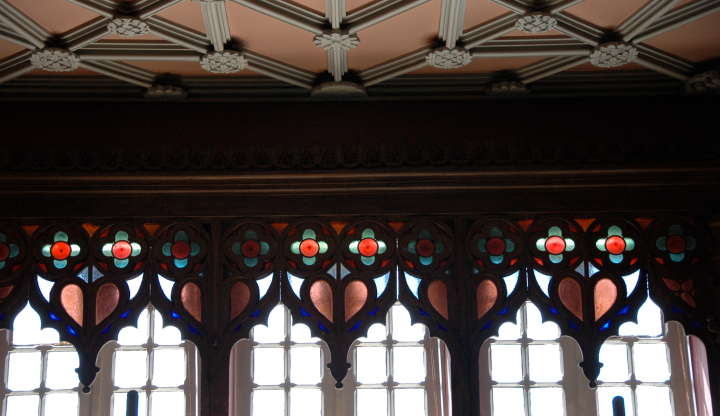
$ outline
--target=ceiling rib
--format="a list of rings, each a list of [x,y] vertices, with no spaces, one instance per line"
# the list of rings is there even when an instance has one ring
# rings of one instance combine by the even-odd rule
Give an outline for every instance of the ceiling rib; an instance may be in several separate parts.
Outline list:
[[[438,34],[439,38],[445,41],[446,47],[451,49],[455,47],[458,40],[462,34],[466,7],[466,0],[443,0]]]
[[[315,34],[319,34],[323,32],[323,25],[325,22],[323,16],[292,3],[282,0],[232,0],[244,6],[261,13],[286,23]]]
[[[368,69],[359,74],[363,78],[365,86],[370,86],[424,67],[427,65],[426,56],[433,50],[429,48],[423,48],[411,53]]]
[[[672,30],[720,10],[720,1],[716,0],[697,0],[697,1],[689,3],[673,11],[658,19],[643,32],[634,37],[635,41],[639,42]]]
[[[159,17],[152,17],[146,20],[152,33],[168,41],[185,47],[196,52],[201,53],[207,52],[207,40],[205,35],[198,33],[167,20]]]
[[[680,0],[651,0],[622,23],[616,30],[626,39],[631,39],[644,30],[674,6]]]
[[[0,38],[28,49],[33,49],[34,45],[26,39],[18,35],[9,27],[0,21]]]
[[[314,73],[280,62],[248,50],[247,49],[244,53],[248,60],[248,68],[254,71],[279,80],[307,89],[311,89],[314,83],[315,77]]]
[[[603,30],[589,23],[566,13],[560,13],[553,15],[557,20],[557,25],[556,30],[569,36],[596,47],[600,42],[600,40],[604,34]]]
[[[346,0],[325,0],[325,7],[326,11],[325,14],[326,18],[330,24],[332,29],[336,30],[341,28],[340,27],[347,15],[347,9]]]
[[[223,51],[225,45],[231,38],[225,0],[199,0],[204,24],[208,38],[216,51]]]
[[[397,15],[412,9],[426,3],[431,0],[381,0],[372,3],[353,12],[348,15],[345,23],[349,25],[348,33],[353,34],[389,19]]]
[[[532,64],[522,68],[517,71],[519,77],[522,82],[526,84],[542,79],[582,64],[588,62],[588,57],[576,57],[570,56],[568,57],[556,57],[547,59],[537,63]]]
[[[108,25],[111,19],[104,17],[99,17],[66,33],[62,37],[63,44],[65,44],[69,50],[74,51],[82,48],[101,39],[105,36],[109,34]]]
[[[516,15],[512,13],[509,13],[498,17],[484,24],[472,28],[465,32],[460,38],[466,48],[474,48],[488,41],[502,36],[514,30],[517,19]]]
[[[33,70],[34,68],[30,61],[31,51],[26,50],[0,61],[0,83],[6,82]]]
[[[76,5],[96,13],[100,15],[109,18],[114,16],[116,4],[113,1],[109,0],[66,0],[69,2]]]
[[[99,61],[90,61],[82,60],[80,66],[95,72],[99,73],[146,88],[150,88],[155,78],[155,74],[127,64],[119,62]]]
[[[149,1],[145,2],[141,5],[138,5],[139,7],[138,17],[141,19],[146,19],[159,13],[166,9],[175,5],[183,1],[184,0],[159,0],[155,1]]]
[[[49,33],[43,28],[10,4],[5,1],[0,1],[0,21],[2,21],[18,35],[23,37],[37,48],[41,48],[45,45],[45,40],[49,37]]]
[[[589,56],[591,49],[583,43],[573,39],[563,38],[538,38],[534,39],[518,38],[512,39],[501,39],[489,41],[482,45],[471,50],[473,58],[514,57],[555,56]]]
[[[683,81],[688,79],[693,69],[693,64],[683,59],[660,50],[644,44],[637,45],[639,54],[635,62],[648,68]]]
[[[566,9],[581,3],[586,0],[560,0],[555,2],[551,2],[551,3],[547,10],[550,13],[558,13]]]
[[[523,14],[527,11],[527,6],[517,1],[513,0],[493,0],[491,1],[517,14]]]
[[[129,60],[184,61],[199,62],[200,56],[195,52],[171,43],[158,41],[102,41],[90,45],[77,53],[81,60],[91,60],[95,61],[102,60],[116,61]]]

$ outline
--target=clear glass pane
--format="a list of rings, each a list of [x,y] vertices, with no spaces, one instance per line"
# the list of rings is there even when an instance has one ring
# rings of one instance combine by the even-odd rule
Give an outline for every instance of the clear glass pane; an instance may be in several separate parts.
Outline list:
[[[290,412],[291,416],[318,416],[322,415],[322,395],[320,389],[293,388],[290,393]]]
[[[175,349],[156,349],[153,354],[153,373],[152,384],[159,387],[170,387],[181,386],[185,382],[186,364],[186,360],[185,351],[181,348]]]
[[[150,416],[185,416],[185,397],[184,392],[180,391],[176,392],[152,392],[150,398],[151,403]]]
[[[529,376],[532,381],[541,382],[559,382],[562,378],[562,363],[560,346],[557,344],[548,344],[544,345],[529,345]]]
[[[137,387],[144,386],[147,381],[147,351],[116,351],[114,359],[114,384],[118,387]]]
[[[321,357],[321,351],[320,347],[314,346],[293,346],[290,351],[290,358],[291,372],[290,374],[291,382],[297,384],[318,384],[321,380],[321,372],[322,368]]]
[[[673,413],[670,395],[670,387],[638,386],[636,390],[638,409],[638,414],[644,416],[644,415],[659,416],[672,416]]]
[[[522,380],[521,353],[521,349],[520,345],[491,345],[490,349],[491,359],[491,379],[498,382],[518,382]]]
[[[79,365],[78,354],[73,351],[65,351],[59,352],[50,351],[47,355],[47,362],[46,385],[49,389],[67,389],[77,387],[79,383],[78,376],[75,370]]]
[[[13,391],[25,391],[32,390],[40,386],[41,378],[41,353],[38,351],[30,352],[9,352],[9,357],[7,381],[7,388]]]
[[[598,416],[613,416],[612,400],[616,396],[620,396],[624,398],[625,416],[634,416],[631,394],[631,389],[628,387],[605,387],[601,386],[597,388],[597,396]]]
[[[149,334],[149,311],[146,309],[139,315],[137,328],[129,326],[120,330],[118,337],[118,343],[121,345],[142,345],[148,342]]]
[[[357,412],[356,416],[387,416],[387,391],[384,389],[358,389],[356,392],[356,406]]]
[[[252,394],[252,416],[284,416],[285,408],[285,394],[283,390],[255,390]]]
[[[665,343],[659,342],[650,344],[640,343],[636,343],[633,347],[633,354],[635,370],[635,375],[638,380],[647,382],[651,381],[660,382],[668,380],[670,376],[667,349]]]
[[[395,415],[400,416],[408,415],[421,416],[426,414],[426,407],[425,390],[420,388],[416,388],[412,389],[398,389],[394,390],[395,410]]]
[[[386,339],[386,328],[384,325],[376,323],[376,324],[371,325],[368,329],[367,337],[360,337],[358,340],[361,342],[380,342]]]
[[[44,416],[66,416],[77,415],[78,411],[78,393],[73,392],[71,393],[50,393],[45,397]]]
[[[619,335],[624,336],[639,336],[658,337],[662,335],[663,331],[662,313],[659,307],[649,298],[648,298],[639,310],[638,313],[638,323],[628,322],[619,326]]]
[[[297,343],[315,343],[319,341],[319,339],[311,336],[310,330],[308,326],[304,324],[296,324],[291,327],[291,341]]]
[[[492,401],[493,415],[500,416],[525,416],[523,391],[522,388],[492,388]]]
[[[154,324],[153,339],[155,344],[162,345],[179,345],[182,341],[182,337],[179,329],[173,326],[169,326],[163,327],[164,323],[163,319],[160,313],[156,310],[154,313]]]
[[[400,383],[419,383],[425,380],[426,375],[425,366],[424,347],[397,347],[393,349],[393,380]]]
[[[39,400],[39,396],[35,395],[29,395],[27,396],[10,396],[6,397],[6,416],[33,416],[38,415]]]
[[[126,408],[127,402],[127,393],[114,393],[112,398],[113,406],[113,416],[126,416],[127,412]],[[139,392],[138,397],[138,416],[146,416],[147,402],[147,395],[143,392]]]
[[[527,317],[527,336],[534,340],[554,340],[560,337],[560,331],[558,326],[552,322],[542,322],[542,317],[538,308],[533,303],[526,303]]]
[[[419,324],[411,325],[411,320],[408,311],[401,305],[392,306],[392,338],[397,341],[402,341],[406,342],[415,341],[420,341],[424,339],[425,329],[423,325]]]
[[[278,343],[284,340],[285,336],[285,308],[281,305],[274,308],[269,315],[268,322],[268,326],[260,325],[254,327],[252,331],[252,338],[255,342],[262,343]]]
[[[386,363],[386,347],[365,347],[361,346],[356,348],[356,360],[354,365],[357,383],[370,384],[381,383],[387,380]]]
[[[521,339],[522,335],[520,328],[520,326],[509,322],[506,322],[499,327],[499,334],[497,338],[499,340],[506,340],[511,341]],[[520,322],[519,319],[518,317],[518,322]]]
[[[530,389],[530,416],[562,416],[565,414],[564,409],[563,389],[559,387],[549,387],[547,388],[536,388]]]
[[[60,342],[59,335],[56,330],[49,328],[41,329],[41,324],[39,315],[32,308],[28,303],[18,314],[13,322],[12,339],[12,344],[17,345],[52,344]]]
[[[619,344],[606,342],[601,346],[599,358],[602,365],[598,380],[609,382],[623,382],[629,379],[629,373],[627,353],[627,346],[623,343]]]
[[[284,372],[284,351],[282,347],[272,348],[256,348],[253,349],[253,380],[256,384],[263,385],[278,385],[284,382],[285,375]]]

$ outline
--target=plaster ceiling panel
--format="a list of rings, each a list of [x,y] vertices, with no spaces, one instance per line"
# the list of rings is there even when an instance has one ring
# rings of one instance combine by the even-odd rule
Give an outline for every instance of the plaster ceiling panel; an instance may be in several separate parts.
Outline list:
[[[673,10],[684,6],[690,3],[692,3],[697,1],[699,0],[679,0],[671,10]]]
[[[676,29],[659,35],[643,42],[670,53],[694,62],[698,62],[713,58],[720,57],[720,12],[716,12]]]
[[[547,58],[541,57],[518,57],[516,58],[505,58],[501,59],[497,58],[489,59],[475,59],[469,64],[460,68],[449,70],[428,66],[412,73],[414,74],[444,74],[448,75],[459,74],[482,73],[489,73],[507,70],[516,70],[528,65],[538,62]]]
[[[70,30],[99,16],[88,10],[64,0],[8,0],[6,1],[14,6],[52,34],[60,34]]]
[[[168,8],[156,15],[180,24],[201,33],[205,33],[205,31],[200,6],[198,2],[190,1],[183,1],[173,6]]]
[[[466,3],[466,12],[464,22],[464,26],[465,30],[479,25],[502,15],[510,13],[508,9],[501,6],[489,0],[471,0]]]
[[[295,0],[291,1],[305,8],[310,9],[324,16],[325,10],[325,0]]]
[[[349,51],[348,61],[350,69],[357,70],[363,70],[430,45],[437,36],[441,4],[439,0],[434,0],[357,33],[360,40],[359,46]]]
[[[348,13],[356,10],[364,6],[365,6],[380,0],[346,0],[347,7]]]
[[[151,34],[140,35],[129,37],[113,34],[112,35],[108,35],[103,38],[105,40],[133,41],[148,41],[146,40],[155,41],[166,41],[166,40],[158,36]]]
[[[326,52],[322,49],[315,46],[313,42],[314,35],[309,32],[254,11],[235,3],[227,3],[227,10],[231,34],[234,39],[238,40],[243,47],[276,60],[314,72],[320,72],[327,70]]]
[[[585,0],[577,5],[566,9],[568,13],[592,23],[595,25],[609,29],[618,27],[624,21],[645,4],[648,0]]]
[[[25,48],[10,42],[0,39],[0,60],[4,58],[17,53],[24,50]]]
[[[515,30],[502,36],[502,38],[507,38],[512,37],[519,38],[517,37],[530,38],[528,37],[537,38],[546,38],[550,37],[554,38],[561,37],[559,38],[573,39],[562,33],[555,30],[552,30],[538,34],[531,33],[519,30]]]

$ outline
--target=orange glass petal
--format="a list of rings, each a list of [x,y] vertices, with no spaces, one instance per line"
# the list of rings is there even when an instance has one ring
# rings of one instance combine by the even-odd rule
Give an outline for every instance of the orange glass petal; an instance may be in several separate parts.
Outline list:
[[[183,286],[181,293],[181,303],[188,313],[200,323],[202,320],[202,295],[201,290],[197,284],[190,282]]]
[[[96,325],[99,324],[109,316],[116,309],[119,302],[120,293],[118,288],[113,284],[107,283],[100,286],[96,294],[95,315]]]
[[[447,286],[444,281],[439,280],[435,280],[429,285],[428,290],[428,298],[431,304],[436,311],[442,316],[446,319],[448,319],[448,299]]]
[[[610,279],[604,278],[597,282],[594,289],[595,313],[595,321],[599,320],[613,305],[617,299],[617,287]]]
[[[575,280],[571,278],[564,278],[560,283],[558,287],[558,294],[563,305],[574,315],[579,319],[583,320],[582,290],[580,284]]]
[[[498,296],[498,289],[494,282],[490,280],[483,280],[478,286],[476,290],[477,319],[480,319],[487,314],[488,311],[496,304]]]
[[[73,283],[63,288],[60,295],[61,304],[66,312],[78,325],[83,326],[83,293],[81,288]]]
[[[241,282],[236,282],[232,287],[230,291],[230,315],[231,319],[233,319],[240,315],[245,309],[249,303],[251,294],[249,287],[245,283]]]
[[[332,289],[329,283],[323,280],[315,281],[310,288],[310,297],[313,304],[321,314],[331,322],[333,322],[333,298]]]
[[[349,321],[352,317],[360,311],[365,304],[368,296],[368,291],[367,287],[363,282],[355,280],[348,284],[345,289],[345,322]]]

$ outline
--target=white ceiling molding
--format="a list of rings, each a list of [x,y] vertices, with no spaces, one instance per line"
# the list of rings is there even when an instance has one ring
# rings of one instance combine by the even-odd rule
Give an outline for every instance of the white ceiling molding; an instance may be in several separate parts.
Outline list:
[[[0,20],[0,38],[28,49],[33,49],[34,47],[33,43],[18,35],[9,27]]]
[[[429,53],[426,57],[427,64],[434,67],[442,69],[453,69],[462,67],[468,65],[472,60],[472,56],[470,52],[464,48],[457,47],[452,49],[445,47],[436,49]]]
[[[91,60],[95,61],[102,60],[115,61],[130,60],[153,61],[179,61],[198,62],[201,55],[184,47],[172,43],[161,41],[134,41],[104,40],[87,46],[77,53],[84,60]]]
[[[147,0],[145,1],[141,1],[135,4],[135,8],[139,10],[138,15],[139,19],[146,19],[155,15],[170,7],[171,7],[183,1],[184,0]]]
[[[131,37],[149,34],[150,29],[146,22],[140,19],[122,16],[120,17],[116,17],[107,24],[107,29],[110,33],[125,37]]]
[[[359,46],[359,39],[356,35],[352,35],[339,31],[329,31],[314,37],[315,45],[325,50],[327,54],[329,72],[333,75],[335,82],[341,81],[344,74],[348,71],[347,52],[351,49]]]
[[[523,38],[501,39],[492,40],[471,50],[473,58],[512,57],[555,56],[589,56],[591,49],[587,45],[579,41],[569,38]]]
[[[340,29],[341,25],[346,17],[347,15],[347,9],[346,0],[325,0],[325,17],[330,23],[332,29],[336,30]]]
[[[658,19],[669,11],[672,7],[676,5],[679,0],[649,0],[646,4],[627,19],[617,28],[617,32],[622,35],[625,39],[631,39],[651,25]]]
[[[118,62],[98,61],[89,61],[81,60],[80,66],[92,71],[146,88],[152,87],[156,75],[151,72],[126,64]]]
[[[35,68],[51,72],[69,72],[78,68],[80,63],[78,56],[68,49],[58,48],[51,48],[53,47],[35,50],[30,57],[30,61]]]
[[[216,51],[223,51],[225,45],[231,38],[227,13],[226,9],[225,0],[193,0],[200,3],[202,16],[208,39]]]
[[[549,1],[548,3],[547,12],[552,13],[558,13],[566,9],[581,3],[586,0],[558,0],[556,1]]]
[[[165,19],[158,17],[150,17],[147,21],[152,33],[175,44],[182,46],[199,53],[205,53],[208,48],[207,40],[205,35],[199,33],[178,25]]]
[[[605,68],[609,68],[622,66],[632,62],[638,57],[638,50],[633,44],[622,42],[608,42],[600,45],[594,50],[590,56],[590,62],[597,67]]]
[[[442,6],[438,37],[445,41],[445,46],[450,49],[455,48],[457,42],[462,34],[466,7],[466,0],[442,0]]]
[[[259,73],[300,87],[306,89],[312,89],[315,78],[315,74],[311,72],[280,62],[248,50],[243,52],[248,60],[248,69],[252,70]]]
[[[323,32],[323,26],[325,21],[323,16],[293,3],[282,0],[232,0],[246,7],[286,23],[297,27],[315,34],[319,34]]]
[[[517,14],[523,14],[528,10],[528,5],[522,3],[518,1],[512,0],[491,0],[495,3]]]
[[[588,62],[588,57],[579,57],[569,56],[567,57],[555,57],[544,60],[540,62],[529,65],[518,70],[517,73],[523,83],[528,84],[585,63]]]
[[[647,45],[643,44],[637,45],[639,54],[635,61],[639,64],[656,71],[680,80],[687,80],[690,76],[694,68],[693,64],[683,59]]]
[[[113,17],[117,5],[114,1],[110,0],[66,0],[69,2],[108,18]]]
[[[213,73],[224,74],[228,74],[243,71],[247,66],[248,62],[241,52],[230,50],[224,51],[216,51],[210,52],[202,57],[200,61],[201,67],[207,71]]]
[[[634,37],[634,41],[639,42],[661,34],[692,22],[719,10],[720,10],[720,1],[716,0],[697,0],[670,12],[658,19],[643,32]]]
[[[596,47],[600,42],[600,40],[604,34],[603,30],[587,22],[565,13],[559,13],[554,15],[557,20],[556,30],[569,36]]]
[[[378,0],[358,9],[348,15],[345,21],[349,26],[348,33],[353,34],[389,19],[397,15],[413,9],[421,5],[426,3],[431,0]]]
[[[27,50],[0,61],[0,84],[11,80],[35,69],[30,60],[32,52]]]
[[[78,50],[101,39],[110,33],[109,25],[111,21],[109,18],[103,17],[98,17],[62,35],[61,39],[63,44],[66,45],[69,50],[74,51]]]
[[[429,48],[423,48],[411,53],[368,69],[360,73],[360,75],[364,81],[364,86],[370,86],[424,67],[427,65],[426,56],[433,51]]]
[[[514,31],[517,17],[514,13],[509,13],[498,17],[484,24],[472,28],[466,31],[460,39],[466,48],[474,48],[486,42],[500,37],[509,32]]]
[[[514,27],[518,30],[534,34],[547,32],[556,28],[557,24],[557,20],[552,15],[545,13],[528,13],[518,18]]]
[[[47,31],[27,16],[11,5],[4,0],[0,2],[0,20],[16,34],[23,37],[37,48],[41,48],[45,45],[45,41],[50,35]]]

